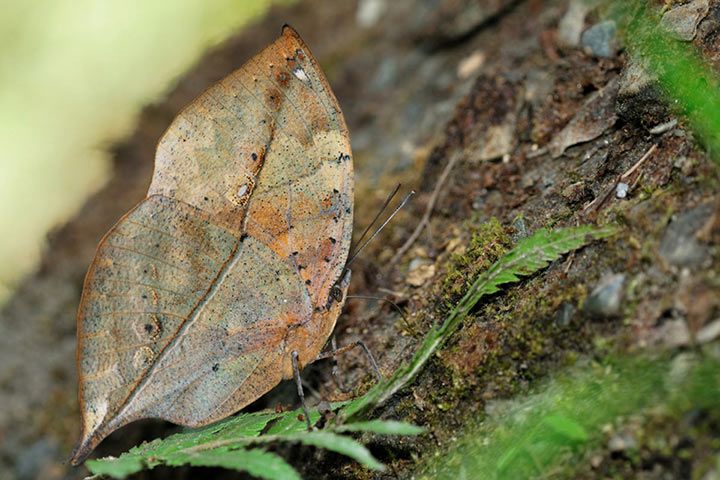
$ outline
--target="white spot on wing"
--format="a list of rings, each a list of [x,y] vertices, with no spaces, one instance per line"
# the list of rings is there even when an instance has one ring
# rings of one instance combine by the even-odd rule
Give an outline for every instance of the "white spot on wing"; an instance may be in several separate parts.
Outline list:
[[[296,67],[292,72],[294,76],[305,83],[310,83],[310,82],[309,78],[304,70],[300,67]]]

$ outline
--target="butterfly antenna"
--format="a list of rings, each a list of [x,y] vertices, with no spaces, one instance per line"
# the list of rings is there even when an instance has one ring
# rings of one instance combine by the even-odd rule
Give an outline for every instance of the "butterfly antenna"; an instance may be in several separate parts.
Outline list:
[[[401,184],[398,184],[390,195],[386,199],[383,205],[373,219],[368,225],[365,229],[360,237],[357,242],[358,246],[361,243],[372,227],[377,221],[388,206],[389,204],[398,192],[401,187]],[[350,257],[354,256],[355,252],[350,254]]]
[[[414,191],[410,191],[389,216],[374,232],[364,243],[360,244],[352,254],[345,266],[346,270],[349,266],[363,249],[373,240],[392,219],[406,204],[415,193]],[[401,185],[398,185],[392,195],[388,199],[382,209],[384,209],[399,189]],[[382,210],[376,215],[376,219],[380,217]],[[361,239],[366,235],[364,233]],[[371,224],[375,222],[375,219]],[[369,228],[365,230],[369,230]]]

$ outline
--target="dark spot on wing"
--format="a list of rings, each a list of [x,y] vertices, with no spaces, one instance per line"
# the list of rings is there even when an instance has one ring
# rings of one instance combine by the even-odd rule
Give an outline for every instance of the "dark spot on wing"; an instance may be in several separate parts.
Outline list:
[[[274,110],[279,110],[282,102],[281,101],[282,94],[279,90],[272,88],[266,92],[266,101],[270,106]]]

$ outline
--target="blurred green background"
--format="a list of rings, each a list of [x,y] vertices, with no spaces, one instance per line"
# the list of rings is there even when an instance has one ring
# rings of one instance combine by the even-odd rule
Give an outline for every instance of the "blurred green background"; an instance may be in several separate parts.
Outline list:
[[[0,0],[0,153],[0,304],[4,302],[22,277],[36,266],[43,248],[47,231],[70,217],[91,193],[102,187],[109,172],[108,145],[130,132],[141,106],[157,99],[172,86],[175,79],[201,56],[204,51],[265,11],[272,0],[155,0],[146,2],[115,0]]]

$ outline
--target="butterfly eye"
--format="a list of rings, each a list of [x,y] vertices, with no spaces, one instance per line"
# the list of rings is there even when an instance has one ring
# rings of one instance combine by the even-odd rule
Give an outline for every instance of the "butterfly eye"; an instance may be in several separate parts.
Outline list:
[[[329,297],[329,304],[333,300],[337,302],[341,302],[343,298],[343,294],[341,289],[338,284],[331,286]]]

